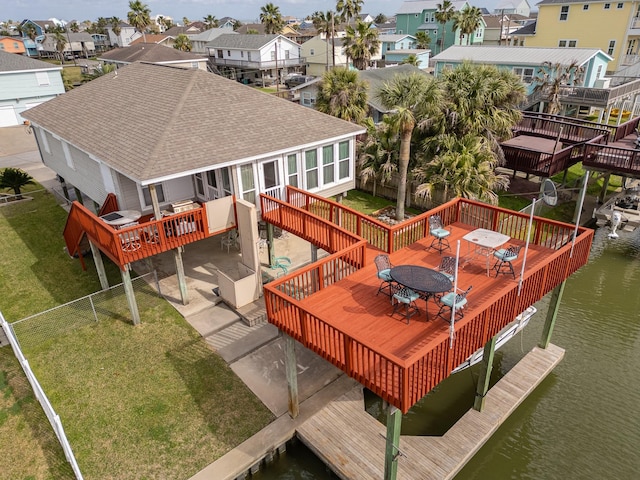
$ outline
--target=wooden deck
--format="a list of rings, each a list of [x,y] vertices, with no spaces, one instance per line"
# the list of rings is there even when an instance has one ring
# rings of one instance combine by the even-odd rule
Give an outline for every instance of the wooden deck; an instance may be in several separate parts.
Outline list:
[[[398,461],[398,478],[420,480],[453,478],[501,425],[553,369],[563,358],[564,350],[552,344],[546,349],[535,348],[529,353],[490,390],[485,398],[485,408],[482,413],[471,409],[442,437],[401,436],[399,448],[402,454]],[[297,436],[342,479],[383,479],[386,428],[365,412],[361,388],[357,388],[332,402],[297,429]]]

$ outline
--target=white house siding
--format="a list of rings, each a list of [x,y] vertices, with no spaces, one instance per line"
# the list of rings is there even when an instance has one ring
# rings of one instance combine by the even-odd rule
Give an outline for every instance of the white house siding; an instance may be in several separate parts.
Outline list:
[[[9,126],[21,124],[25,120],[19,115],[29,108],[64,93],[64,87],[60,70],[29,70],[18,72],[9,72],[0,74],[0,109],[4,110],[0,116],[0,126]]]

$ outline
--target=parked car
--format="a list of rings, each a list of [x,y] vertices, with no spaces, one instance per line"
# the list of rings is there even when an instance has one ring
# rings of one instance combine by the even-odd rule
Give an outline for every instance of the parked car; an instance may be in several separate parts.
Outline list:
[[[309,76],[305,76],[299,75],[301,76],[294,76],[285,80],[285,86],[289,89],[306,83],[312,80],[315,77]]]

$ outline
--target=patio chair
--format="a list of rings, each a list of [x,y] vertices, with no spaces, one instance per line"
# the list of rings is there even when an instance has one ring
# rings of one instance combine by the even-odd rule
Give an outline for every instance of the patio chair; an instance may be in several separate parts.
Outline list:
[[[393,292],[392,285],[393,281],[390,275],[390,270],[392,266],[388,255],[384,254],[380,254],[375,257],[374,262],[376,266],[377,270],[377,278],[382,281],[376,294],[386,291],[391,299]]]
[[[221,249],[224,249],[225,246],[229,254],[230,247],[233,246],[239,250],[239,235],[236,229],[230,231],[221,238]]]
[[[473,286],[469,286],[465,291],[458,291],[461,293],[450,292],[438,299],[438,300],[441,305],[437,315],[449,323],[451,317],[450,312],[455,307],[455,313],[456,321],[464,317],[464,309],[467,304],[467,297]],[[450,314],[446,315],[447,311]]]
[[[436,269],[441,273],[447,277],[452,283],[455,281],[456,267],[456,258],[449,256],[442,257],[439,265]]]
[[[408,325],[410,317],[415,314],[419,314],[419,310],[416,304],[416,300],[420,298],[419,294],[408,288],[398,285],[393,286],[392,304],[394,304],[393,314],[395,314],[398,308],[402,303],[405,307],[405,317]]]
[[[511,245],[506,249],[500,249],[494,252],[493,255],[497,260],[492,268],[495,272],[496,277],[500,274],[511,274],[515,280],[515,274],[512,262],[516,260],[522,247],[520,246]]]
[[[141,248],[141,244],[140,235],[138,230],[133,230],[131,231],[123,232],[118,234],[119,238],[120,238],[122,250],[126,252],[129,252],[137,250]],[[125,229],[129,227],[139,225],[137,221],[120,226],[120,229]]]
[[[446,237],[448,237],[451,233],[450,231],[443,228],[441,217],[438,215],[433,215],[429,217],[429,229],[430,235],[434,237],[432,242],[428,249],[434,248],[434,249],[438,250],[440,254],[447,249],[451,249],[449,242]]]

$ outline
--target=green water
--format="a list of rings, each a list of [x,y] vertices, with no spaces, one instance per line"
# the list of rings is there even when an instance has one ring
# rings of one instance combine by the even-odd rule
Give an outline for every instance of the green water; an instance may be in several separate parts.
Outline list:
[[[607,230],[597,230],[589,263],[567,281],[551,343],[566,349],[565,358],[503,425],[457,476],[457,480],[484,479],[640,479],[640,286],[640,232],[625,234],[615,240],[607,238]],[[478,371],[475,367],[450,377],[412,409],[403,420],[403,434],[418,435],[441,434],[472,406],[474,386]],[[536,304],[538,311],[524,331],[495,354],[494,382],[506,372],[539,341],[548,305],[547,298]],[[301,448],[287,457],[285,471],[266,470],[259,479],[333,479],[322,464],[300,465],[314,455]],[[368,411],[376,416],[381,414],[379,402],[368,397]]]

